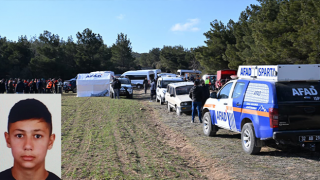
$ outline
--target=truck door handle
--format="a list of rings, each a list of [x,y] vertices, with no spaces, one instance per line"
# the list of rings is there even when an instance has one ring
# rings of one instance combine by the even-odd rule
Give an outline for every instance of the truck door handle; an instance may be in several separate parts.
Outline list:
[[[228,105],[228,103],[224,103],[224,105]]]
[[[238,103],[235,105],[239,106],[242,104]]]

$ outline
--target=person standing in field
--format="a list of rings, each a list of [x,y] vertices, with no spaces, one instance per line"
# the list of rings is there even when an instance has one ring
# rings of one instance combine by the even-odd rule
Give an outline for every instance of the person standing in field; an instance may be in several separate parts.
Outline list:
[[[3,78],[0,83],[0,94],[3,94],[5,91],[5,81]]]
[[[201,86],[203,91],[202,94],[203,99],[202,100],[202,106],[205,104],[206,100],[210,97],[210,93],[209,86],[206,84],[205,84],[204,80],[201,80]]]
[[[156,94],[156,86],[155,81],[153,78],[150,89],[151,92],[150,97],[151,95],[150,99],[151,103],[153,99],[153,95],[154,97]]]
[[[120,94],[121,82],[116,78],[114,82],[112,83],[114,91],[114,97],[116,100],[116,98],[120,99],[119,94]]]
[[[146,94],[148,86],[148,81],[146,77],[143,82],[144,89],[145,93]]]
[[[23,94],[24,92],[25,86],[23,82],[24,81],[19,80],[21,79],[19,77],[17,84],[15,88],[15,90],[17,94]]]
[[[14,87],[12,78],[10,78],[10,80],[8,82],[8,93],[14,93]]]
[[[201,115],[202,99],[202,89],[203,88],[199,87],[199,81],[197,80],[195,81],[194,82],[194,86],[190,89],[189,96],[192,100],[192,119],[191,123],[194,123],[195,113],[196,109],[198,111],[198,115],[200,123],[202,123]]]

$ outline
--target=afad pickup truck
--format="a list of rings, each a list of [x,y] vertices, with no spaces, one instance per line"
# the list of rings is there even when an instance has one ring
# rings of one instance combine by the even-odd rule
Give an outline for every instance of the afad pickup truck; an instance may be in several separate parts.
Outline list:
[[[218,130],[221,128],[241,133],[241,141],[243,150],[249,154],[257,154],[265,144],[265,140],[273,140],[278,144],[287,144],[298,145],[313,150],[320,147],[320,64],[311,64],[309,65],[289,65],[255,66],[239,66],[237,75],[238,79],[232,80],[228,82],[222,87],[220,91],[211,93],[210,97],[206,102],[203,108],[203,131],[206,136],[215,136]]]

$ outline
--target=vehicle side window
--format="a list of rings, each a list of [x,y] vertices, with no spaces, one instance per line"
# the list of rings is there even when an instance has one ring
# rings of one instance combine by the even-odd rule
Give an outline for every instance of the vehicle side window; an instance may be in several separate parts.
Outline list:
[[[245,96],[244,101],[250,102],[267,103],[269,102],[269,88],[267,84],[257,83],[249,83],[248,88],[247,88]]]
[[[229,98],[230,91],[233,83],[230,83],[228,84],[222,88],[220,92],[219,91],[218,99],[224,99]]]
[[[130,80],[143,80],[148,77],[147,76],[147,75],[130,75],[128,76]]]
[[[167,91],[170,95],[170,91],[168,90],[170,90],[170,86],[167,87]]]
[[[243,92],[245,85],[245,83],[243,82],[237,82],[234,89],[233,93],[232,98],[236,98],[240,97]]]

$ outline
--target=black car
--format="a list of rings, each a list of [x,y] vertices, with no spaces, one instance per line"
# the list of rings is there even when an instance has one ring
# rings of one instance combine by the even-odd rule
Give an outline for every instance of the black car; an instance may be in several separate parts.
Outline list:
[[[71,91],[74,93],[77,93],[77,89],[76,80],[72,80],[70,81],[66,81],[64,82],[63,91],[64,89],[65,93],[69,93],[67,92]]]

